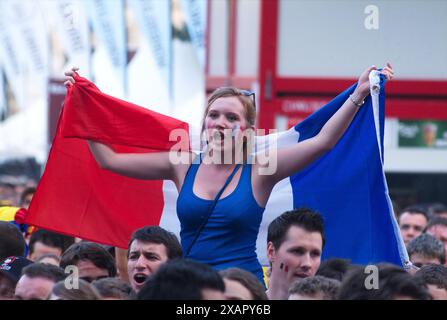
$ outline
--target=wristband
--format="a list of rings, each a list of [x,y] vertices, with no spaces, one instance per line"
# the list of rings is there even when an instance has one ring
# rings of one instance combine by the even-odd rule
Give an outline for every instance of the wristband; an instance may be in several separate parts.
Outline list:
[[[359,108],[364,104],[364,100],[360,102],[357,102],[353,99],[352,94],[349,96],[349,98],[353,104],[357,106]]]

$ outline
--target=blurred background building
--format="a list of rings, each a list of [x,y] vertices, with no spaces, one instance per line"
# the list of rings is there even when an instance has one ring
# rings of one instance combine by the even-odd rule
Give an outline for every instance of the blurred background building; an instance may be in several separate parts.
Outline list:
[[[387,97],[385,135],[385,169],[392,199],[400,206],[416,203],[447,202],[447,1],[431,0],[410,1],[390,0],[365,1],[360,0],[119,0],[0,0],[0,182],[12,184],[37,179],[44,166],[65,94],[63,72],[73,66],[80,66],[80,74],[92,80],[102,91],[159,112],[173,116],[197,125],[202,119],[207,94],[219,86],[235,86],[256,91],[259,128],[284,130],[303,119],[355,82],[362,71],[372,64],[382,66],[389,61],[395,69],[396,78],[386,86]]]

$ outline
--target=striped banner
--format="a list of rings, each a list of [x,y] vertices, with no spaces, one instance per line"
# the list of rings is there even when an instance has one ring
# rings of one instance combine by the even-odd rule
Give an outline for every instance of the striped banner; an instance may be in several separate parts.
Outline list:
[[[172,37],[171,14],[171,1],[147,0],[129,0],[129,5],[133,12],[137,22],[145,38],[151,49],[155,61],[166,84],[169,93],[171,94],[172,84],[171,85],[172,69],[171,57],[172,55],[171,45]]]
[[[49,13],[54,17],[56,27],[55,29],[58,39],[62,44],[65,52],[69,59],[68,64],[70,66],[76,66],[80,68],[84,74],[91,76],[90,63],[91,48],[89,36],[88,20],[82,0],[60,0],[56,1],[47,1]]]
[[[126,73],[127,63],[127,45],[125,32],[126,28],[124,10],[124,0],[86,0],[82,1],[85,5],[85,9],[89,14],[89,18],[92,25],[93,29],[99,40],[105,47],[116,74],[118,75],[125,91],[127,87],[127,77]]]
[[[19,66],[14,66],[15,71],[20,69],[20,65],[23,64],[23,68],[32,79],[32,85],[23,87],[18,90],[24,90],[30,94],[30,99],[35,99],[37,94],[38,97],[45,97],[49,72],[49,41],[46,30],[46,25],[38,2],[32,1],[1,1],[0,11],[2,12],[1,19],[3,23],[1,29],[5,28],[5,31],[11,39],[11,48],[9,54],[11,60],[16,58]],[[32,105],[27,103],[22,103],[21,108]],[[8,79],[16,76],[13,72]]]
[[[200,64],[204,69],[205,63],[205,36],[207,13],[207,0],[182,0],[181,4],[186,18],[186,23],[191,39],[196,50],[197,57]]]

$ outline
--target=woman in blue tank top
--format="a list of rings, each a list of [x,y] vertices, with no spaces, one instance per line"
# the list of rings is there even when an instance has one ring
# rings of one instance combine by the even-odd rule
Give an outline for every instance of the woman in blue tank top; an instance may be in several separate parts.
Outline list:
[[[256,157],[248,158],[251,151],[243,141],[244,133],[254,129],[256,114],[254,95],[234,88],[219,88],[209,97],[203,120],[203,131],[206,143],[206,150],[199,156],[184,152],[180,154],[180,161],[171,161],[172,152],[165,152],[145,154],[118,154],[105,145],[97,142],[89,141],[90,148],[95,158],[101,167],[133,178],[156,180],[173,180],[179,193],[177,204],[177,211],[181,226],[180,236],[184,254],[191,258],[210,265],[217,269],[237,267],[253,272],[262,281],[262,270],[256,255],[256,241],[264,209],[273,187],[277,182],[295,173],[315,160],[333,147],[348,127],[369,91],[369,72],[377,68],[373,65],[362,73],[354,92],[324,126],[318,135],[289,147],[271,151],[272,156],[268,161],[275,161],[276,170],[267,174],[263,174],[265,168],[272,163],[259,162]],[[393,75],[392,67],[388,64],[381,72],[390,80]],[[66,73],[66,85],[74,84],[74,70]],[[214,201],[219,192],[218,202]]]
[[[199,163],[193,163],[188,171],[177,201],[177,213],[181,223],[181,235],[183,251],[190,258],[206,263],[218,269],[225,269],[231,267],[238,267],[254,273],[262,281],[263,273],[255,252],[255,246],[264,208],[259,205],[253,195],[251,183],[252,167],[249,163],[242,166],[239,179],[233,191],[219,200],[213,209],[213,199],[206,199],[194,193],[194,182],[201,163],[201,157],[199,156]],[[203,229],[197,236],[197,240],[194,242],[197,232],[197,227],[210,212],[212,210]]]

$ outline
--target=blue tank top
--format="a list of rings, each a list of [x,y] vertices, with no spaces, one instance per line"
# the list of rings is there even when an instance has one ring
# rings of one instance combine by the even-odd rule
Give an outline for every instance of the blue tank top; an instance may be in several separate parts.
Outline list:
[[[218,270],[236,267],[246,270],[255,274],[262,283],[264,283],[262,268],[257,258],[256,251],[256,242],[264,209],[258,205],[253,195],[251,183],[251,164],[244,164],[242,168],[242,172],[235,190],[228,195],[219,199],[209,219],[192,248],[188,257],[210,266]],[[199,155],[199,163],[193,163],[188,170],[177,200],[177,213],[181,226],[180,235],[183,252],[186,253],[198,229],[202,223],[214,201],[203,199],[194,194],[193,189],[194,182],[201,160]]]

